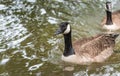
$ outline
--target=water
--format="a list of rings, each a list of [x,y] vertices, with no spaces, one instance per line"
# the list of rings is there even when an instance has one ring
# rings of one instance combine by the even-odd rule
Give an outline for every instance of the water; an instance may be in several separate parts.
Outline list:
[[[79,38],[88,37],[95,35],[104,31],[104,30],[101,29],[100,25],[101,19],[105,16],[104,5],[105,1],[101,0],[100,1],[96,0],[83,0],[79,1],[79,0],[74,1],[58,0],[53,0],[49,1],[45,0],[1,0],[0,3],[0,69],[0,76],[111,76],[120,76],[120,65],[119,61],[120,61],[119,57],[120,55],[119,53],[120,45],[119,41],[120,37],[117,39],[117,43],[115,49],[116,52],[105,62],[100,64],[96,64],[96,63],[89,66],[77,65],[70,65],[66,64],[61,61],[60,56],[62,55],[64,43],[63,45],[63,37],[61,36],[54,36],[54,33],[58,27],[58,24],[63,21],[69,21],[72,27],[73,33],[72,32],[72,37],[73,41],[79,39]],[[120,8],[119,4],[120,4],[119,0],[112,0],[113,4],[113,10],[116,10]],[[65,71],[66,67],[69,70],[73,69],[71,70],[73,71]],[[71,67],[67,67],[65,66],[73,66]]]

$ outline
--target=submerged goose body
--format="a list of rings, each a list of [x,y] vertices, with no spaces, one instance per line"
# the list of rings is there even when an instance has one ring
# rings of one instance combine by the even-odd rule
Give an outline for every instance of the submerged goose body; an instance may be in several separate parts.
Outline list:
[[[61,34],[62,33],[64,37],[65,46],[63,55],[62,56],[62,60],[66,62],[69,62],[79,64],[83,64],[81,65],[88,64],[94,62],[102,62],[106,60],[106,59],[112,55],[114,46],[115,46],[115,39],[117,38],[118,34],[100,34],[96,36],[88,38],[86,38],[79,40],[75,41],[72,45],[71,36],[71,28],[68,22],[64,22],[60,24],[60,28],[57,30],[56,35],[59,34]]]
[[[118,10],[112,13],[111,8],[111,2],[106,2],[106,17],[103,19],[101,24],[103,27],[104,28],[110,31],[115,31],[120,29],[120,10]]]

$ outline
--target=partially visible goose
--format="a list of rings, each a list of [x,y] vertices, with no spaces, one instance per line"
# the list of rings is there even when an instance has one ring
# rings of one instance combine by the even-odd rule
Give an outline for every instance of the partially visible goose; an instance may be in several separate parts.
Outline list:
[[[106,2],[106,16],[103,20],[101,24],[103,27],[104,28],[110,31],[115,31],[120,29],[120,10],[116,11],[112,13],[112,7],[111,2]]]
[[[106,59],[112,55],[114,46],[115,46],[115,40],[118,36],[119,34],[112,33],[110,34],[100,34],[96,36],[88,38],[83,38],[85,39],[75,41],[72,46],[71,35],[71,27],[68,22],[62,22],[59,26],[59,28],[56,32],[55,34],[57,35],[59,34],[63,34],[64,38],[65,45],[64,50],[64,54],[63,52],[62,59],[63,61],[73,63],[85,65],[84,64],[86,65],[93,62],[102,62],[106,60]]]

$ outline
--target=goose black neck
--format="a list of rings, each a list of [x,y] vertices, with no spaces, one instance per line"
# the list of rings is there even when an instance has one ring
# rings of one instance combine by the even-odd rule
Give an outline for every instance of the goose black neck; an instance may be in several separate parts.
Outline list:
[[[107,16],[106,25],[112,25],[113,24],[112,19],[112,12],[107,10],[106,11]]]
[[[64,34],[64,38],[65,46],[63,55],[66,56],[68,56],[74,54],[74,50],[72,46],[71,34],[71,30],[68,34]]]

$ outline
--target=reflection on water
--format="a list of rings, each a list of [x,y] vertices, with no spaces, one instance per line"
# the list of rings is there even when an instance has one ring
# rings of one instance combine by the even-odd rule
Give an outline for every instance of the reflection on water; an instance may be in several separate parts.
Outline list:
[[[60,35],[59,37],[54,36],[54,33],[60,22],[64,21],[68,21],[71,23],[73,30],[73,40],[84,37],[88,37],[99,33],[103,31],[99,25],[101,20],[104,15],[105,17],[104,5],[105,1],[103,0],[98,1],[98,0],[93,1],[93,0],[86,1],[82,0],[81,1],[77,0],[75,1],[57,0],[53,0],[49,1],[45,0],[13,0],[1,0],[0,3],[0,69],[0,76],[88,76],[86,75],[95,76],[119,76],[120,74],[119,53],[114,54],[107,62],[99,64],[94,64],[89,66],[73,65],[74,70],[70,71],[65,71],[66,65],[68,66],[68,64],[63,63],[60,58],[63,48],[63,39]],[[113,3],[113,10],[116,10],[120,8],[119,4],[120,4],[119,0],[114,0]],[[116,41],[118,42],[115,49],[119,51],[120,47],[119,46],[119,39]]]

